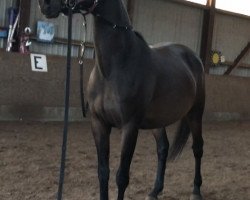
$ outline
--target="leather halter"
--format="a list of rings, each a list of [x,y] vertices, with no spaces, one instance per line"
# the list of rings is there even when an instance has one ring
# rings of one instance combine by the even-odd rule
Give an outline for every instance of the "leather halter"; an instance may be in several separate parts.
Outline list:
[[[73,11],[81,13],[84,17],[85,16],[93,12],[97,6],[100,0],[94,0],[93,5],[88,8],[85,12],[81,10],[81,7],[77,8],[76,7],[85,1],[87,0],[62,0],[62,5],[67,8],[71,8]],[[116,24],[108,20],[104,17],[99,14],[97,14],[95,15],[105,23],[110,26],[114,28],[113,29],[130,30],[132,30],[133,32],[133,27],[130,25],[122,25]]]
[[[82,12],[81,9],[77,10],[74,9],[77,7],[77,6],[87,0],[62,0],[62,5],[65,7],[70,8],[75,11],[79,11],[81,14],[86,15],[94,11],[94,10],[98,4],[99,0],[94,0],[94,1],[91,7],[88,8],[86,12]]]

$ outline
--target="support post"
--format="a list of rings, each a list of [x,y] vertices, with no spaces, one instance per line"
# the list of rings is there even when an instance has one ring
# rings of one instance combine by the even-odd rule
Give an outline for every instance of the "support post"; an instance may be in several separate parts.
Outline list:
[[[202,30],[201,47],[200,52],[200,56],[203,62],[205,68],[205,72],[208,73],[209,73],[210,61],[210,53],[212,49],[212,43],[214,27],[215,13],[215,8],[216,0],[207,0],[207,7],[205,11],[204,12],[203,25]]]
[[[20,20],[19,24],[18,33],[21,34],[28,25],[29,27],[30,18],[31,4],[31,0],[18,0],[18,6],[20,9]]]

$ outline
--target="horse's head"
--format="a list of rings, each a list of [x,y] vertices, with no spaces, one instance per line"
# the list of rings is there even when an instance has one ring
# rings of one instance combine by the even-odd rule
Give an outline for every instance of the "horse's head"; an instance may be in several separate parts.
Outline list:
[[[54,18],[58,17],[60,13],[63,13],[67,15],[68,9],[68,7],[71,7],[73,9],[73,13],[77,13],[81,11],[83,11],[92,12],[96,6],[98,2],[98,0],[38,0],[39,2],[40,8],[42,13],[48,18]]]
[[[42,14],[44,14],[46,17],[51,18],[55,18],[59,16],[60,12],[62,12],[62,0],[38,0]]]

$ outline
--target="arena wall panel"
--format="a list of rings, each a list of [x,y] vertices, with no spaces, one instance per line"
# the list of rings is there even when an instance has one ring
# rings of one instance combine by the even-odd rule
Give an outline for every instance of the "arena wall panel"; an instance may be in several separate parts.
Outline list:
[[[47,121],[59,121],[63,119],[64,94],[65,76],[65,67],[66,61],[65,57],[55,56],[47,56],[48,68],[48,73],[31,72],[30,56],[13,53],[0,52],[0,66],[1,70],[0,77],[0,120],[20,120]],[[250,120],[250,78],[230,76],[206,75],[206,101],[205,120]],[[76,59],[74,59],[72,68],[71,91],[70,101],[71,109],[71,120],[82,120],[80,105],[79,78],[79,67]],[[85,68],[84,81],[85,88],[95,61],[87,59],[84,64]]]

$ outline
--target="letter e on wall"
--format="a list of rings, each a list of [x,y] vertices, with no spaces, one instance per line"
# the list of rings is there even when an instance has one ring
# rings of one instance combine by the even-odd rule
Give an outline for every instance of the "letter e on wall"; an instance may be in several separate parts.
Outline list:
[[[32,71],[39,72],[48,72],[47,62],[46,55],[36,54],[30,54],[31,62]]]

